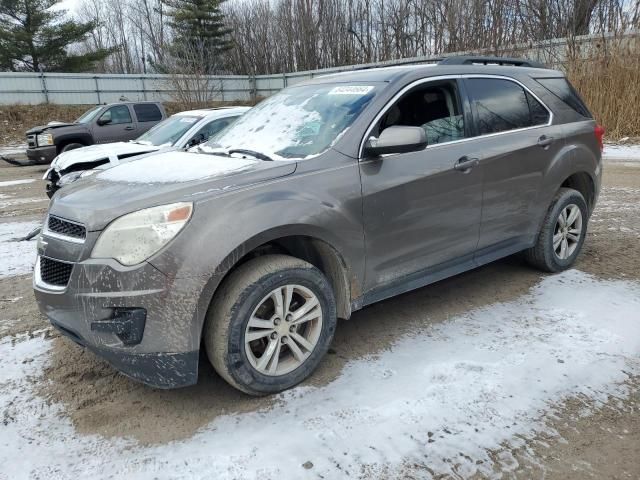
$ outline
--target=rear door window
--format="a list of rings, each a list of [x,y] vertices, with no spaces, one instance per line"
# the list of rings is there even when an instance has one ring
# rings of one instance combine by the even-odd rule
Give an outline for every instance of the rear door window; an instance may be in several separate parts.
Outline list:
[[[534,97],[521,86],[513,81],[503,79],[481,78],[467,79],[466,83],[470,98],[475,110],[477,129],[479,135],[483,135],[530,127],[548,123],[550,115],[547,109]]]
[[[573,86],[569,83],[567,79],[563,77],[557,77],[553,78],[539,78],[535,80],[579,114],[587,118],[592,118],[592,115]]]
[[[531,126],[543,125],[548,123],[550,118],[550,114],[548,110],[532,95],[528,92],[526,92],[526,95],[530,111],[531,119]]]
[[[158,121],[162,119],[162,114],[159,109],[157,105],[153,104],[135,104],[134,109],[138,122],[143,122]]]

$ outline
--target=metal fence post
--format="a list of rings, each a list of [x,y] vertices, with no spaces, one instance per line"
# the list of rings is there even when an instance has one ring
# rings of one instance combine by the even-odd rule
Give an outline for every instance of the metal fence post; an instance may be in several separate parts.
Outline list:
[[[39,66],[41,82],[42,83],[42,87],[45,100],[45,103],[49,103],[49,98],[46,81],[45,75],[43,71],[42,66]]]
[[[283,88],[286,88],[287,86],[287,77],[286,73],[284,73],[282,74],[283,80]]]
[[[257,100],[257,78],[255,74],[251,76],[250,75],[249,81],[250,79],[250,100],[255,103]]]
[[[141,82],[142,86],[143,97],[145,101],[148,99],[147,96],[147,92],[145,84],[145,79],[144,77],[140,77]]]
[[[221,101],[224,102],[225,102],[224,89],[224,79],[222,78],[220,78],[220,85]]]
[[[96,89],[97,100],[97,104],[101,104],[100,90],[99,87],[98,78],[97,76],[93,76],[94,80]]]

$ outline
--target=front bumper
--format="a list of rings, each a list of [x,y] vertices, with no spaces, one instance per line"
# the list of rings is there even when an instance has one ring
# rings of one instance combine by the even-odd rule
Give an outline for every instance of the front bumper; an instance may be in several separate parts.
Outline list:
[[[117,370],[131,378],[154,388],[171,389],[192,385],[197,382],[197,371],[199,356],[199,351],[179,353],[147,353],[137,354],[98,346],[88,342],[76,332],[51,320],[52,325],[65,335],[81,346],[85,347],[98,356],[104,359]]]
[[[74,246],[47,236],[42,243],[51,244],[51,248],[39,248],[39,255],[34,272],[34,292],[40,310],[58,330],[104,359],[127,376],[156,388],[177,388],[197,383],[200,332],[194,326],[197,297],[189,280],[181,281],[170,279],[148,263],[133,267],[124,267],[115,261],[88,259],[72,262],[74,248],[81,249],[82,245]],[[61,258],[72,267],[67,285],[51,285],[42,280],[40,265],[44,255],[49,259]]]
[[[57,147],[54,145],[50,146],[46,146],[31,148],[27,148],[27,157],[32,160],[38,163],[50,163],[57,155]]]

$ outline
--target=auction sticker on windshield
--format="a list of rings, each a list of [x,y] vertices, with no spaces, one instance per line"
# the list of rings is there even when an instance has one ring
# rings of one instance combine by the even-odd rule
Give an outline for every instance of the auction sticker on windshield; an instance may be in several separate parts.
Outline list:
[[[374,86],[340,86],[334,88],[327,93],[330,95],[364,95],[368,93],[373,90]]]

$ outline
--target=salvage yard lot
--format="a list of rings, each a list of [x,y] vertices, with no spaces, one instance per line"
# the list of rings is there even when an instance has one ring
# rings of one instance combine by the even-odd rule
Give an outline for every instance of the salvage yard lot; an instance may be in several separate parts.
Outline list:
[[[640,478],[640,167],[640,148],[613,148],[605,165],[604,187],[577,268],[555,276],[541,274],[513,257],[367,308],[339,324],[331,352],[308,382],[283,394],[259,399],[244,396],[217,377],[203,358],[198,385],[177,391],[159,391],[134,383],[55,332],[37,310],[31,290],[30,273],[36,242],[10,242],[11,238],[23,235],[42,219],[48,205],[41,178],[44,166],[16,167],[0,163],[0,479],[35,478],[266,478],[283,479],[491,477],[512,478]]]

